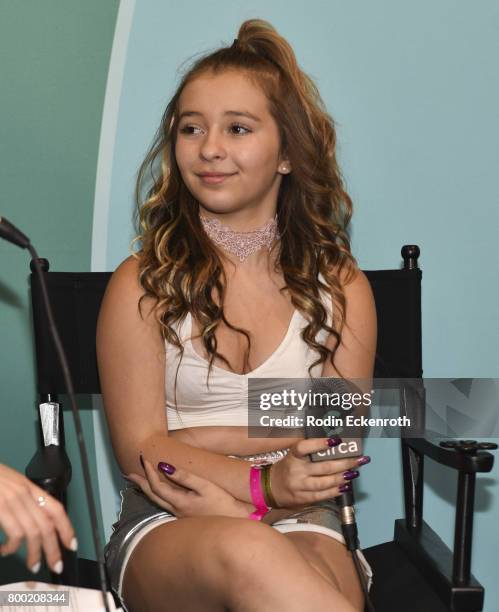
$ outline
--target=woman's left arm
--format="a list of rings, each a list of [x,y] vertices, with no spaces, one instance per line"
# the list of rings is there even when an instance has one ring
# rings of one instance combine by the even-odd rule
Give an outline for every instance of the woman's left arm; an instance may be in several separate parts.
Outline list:
[[[356,269],[356,273],[354,277],[347,285],[343,285],[346,303],[344,317],[344,326],[342,330],[341,342],[334,356],[335,368],[328,359],[323,365],[322,377],[339,377],[347,379],[357,379],[355,385],[360,388],[362,392],[369,392],[371,389],[377,338],[377,323],[375,302],[370,283],[366,276],[360,269]],[[337,342],[335,337],[331,335],[325,345],[332,350]]]

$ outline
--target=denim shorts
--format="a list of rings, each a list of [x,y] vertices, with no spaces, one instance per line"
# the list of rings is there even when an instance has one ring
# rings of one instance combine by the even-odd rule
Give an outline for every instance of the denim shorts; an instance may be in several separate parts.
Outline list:
[[[174,515],[166,511],[147,498],[133,483],[129,483],[121,492],[121,506],[117,522],[112,525],[113,532],[104,550],[105,563],[112,590],[116,594],[125,610],[126,608],[122,598],[123,578],[126,566],[134,548],[149,531],[160,525],[173,520],[178,520]],[[301,507],[296,511],[291,511],[270,525],[282,533],[293,531],[313,531],[325,534],[344,543],[339,512],[335,502],[331,500],[325,500]],[[287,449],[283,451],[272,451],[249,456],[228,455],[230,457],[244,459],[250,461],[254,464],[279,461],[287,453]],[[360,550],[356,552],[366,575],[369,589],[372,583],[373,571]]]

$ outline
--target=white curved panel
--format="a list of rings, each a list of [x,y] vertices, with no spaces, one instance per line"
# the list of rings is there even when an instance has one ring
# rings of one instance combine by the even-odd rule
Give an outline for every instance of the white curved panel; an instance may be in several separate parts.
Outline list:
[[[105,271],[109,270],[107,258],[108,232],[112,175],[116,135],[122,89],[129,39],[135,7],[135,0],[121,0],[118,13],[109,67],[101,128],[97,167],[92,236],[91,271]],[[94,396],[92,400],[97,472],[105,539],[108,540],[111,533],[111,525],[116,519],[116,500],[117,496],[116,477],[116,462],[112,454],[112,450],[104,417],[101,396]]]

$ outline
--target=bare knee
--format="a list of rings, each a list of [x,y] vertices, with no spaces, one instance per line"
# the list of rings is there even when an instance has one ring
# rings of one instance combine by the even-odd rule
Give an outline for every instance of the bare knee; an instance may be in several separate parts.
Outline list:
[[[258,562],[271,555],[278,555],[287,544],[271,526],[242,519],[235,519],[235,522],[225,523],[220,532],[216,532],[214,541],[208,543],[212,554],[219,562],[225,571],[233,573],[257,567],[261,567]]]

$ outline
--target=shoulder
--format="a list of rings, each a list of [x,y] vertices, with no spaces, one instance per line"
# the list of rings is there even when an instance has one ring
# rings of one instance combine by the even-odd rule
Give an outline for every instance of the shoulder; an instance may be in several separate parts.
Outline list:
[[[360,268],[356,267],[353,272],[353,274],[350,279],[342,279],[341,283],[347,299],[357,301],[366,305],[374,302],[374,299],[371,285],[369,280],[364,272]]]
[[[137,258],[131,255],[122,261],[113,273],[110,280],[114,285],[118,284],[124,288],[128,288],[130,290],[136,290],[140,288],[139,277],[139,263]]]
[[[356,265],[349,270],[343,268],[340,272],[337,267],[332,269],[332,273],[336,276],[344,294],[347,310],[366,311],[375,311],[375,306],[374,297],[371,284],[365,273]]]
[[[139,276],[140,271],[138,259],[131,255],[121,262],[120,264],[112,274],[105,292],[101,308],[100,319],[112,317],[122,318],[129,321],[136,320],[139,315],[139,300],[144,296],[142,307],[141,305],[142,314],[147,318],[152,314],[153,308],[156,302],[152,297],[145,296],[145,292],[140,283]]]

